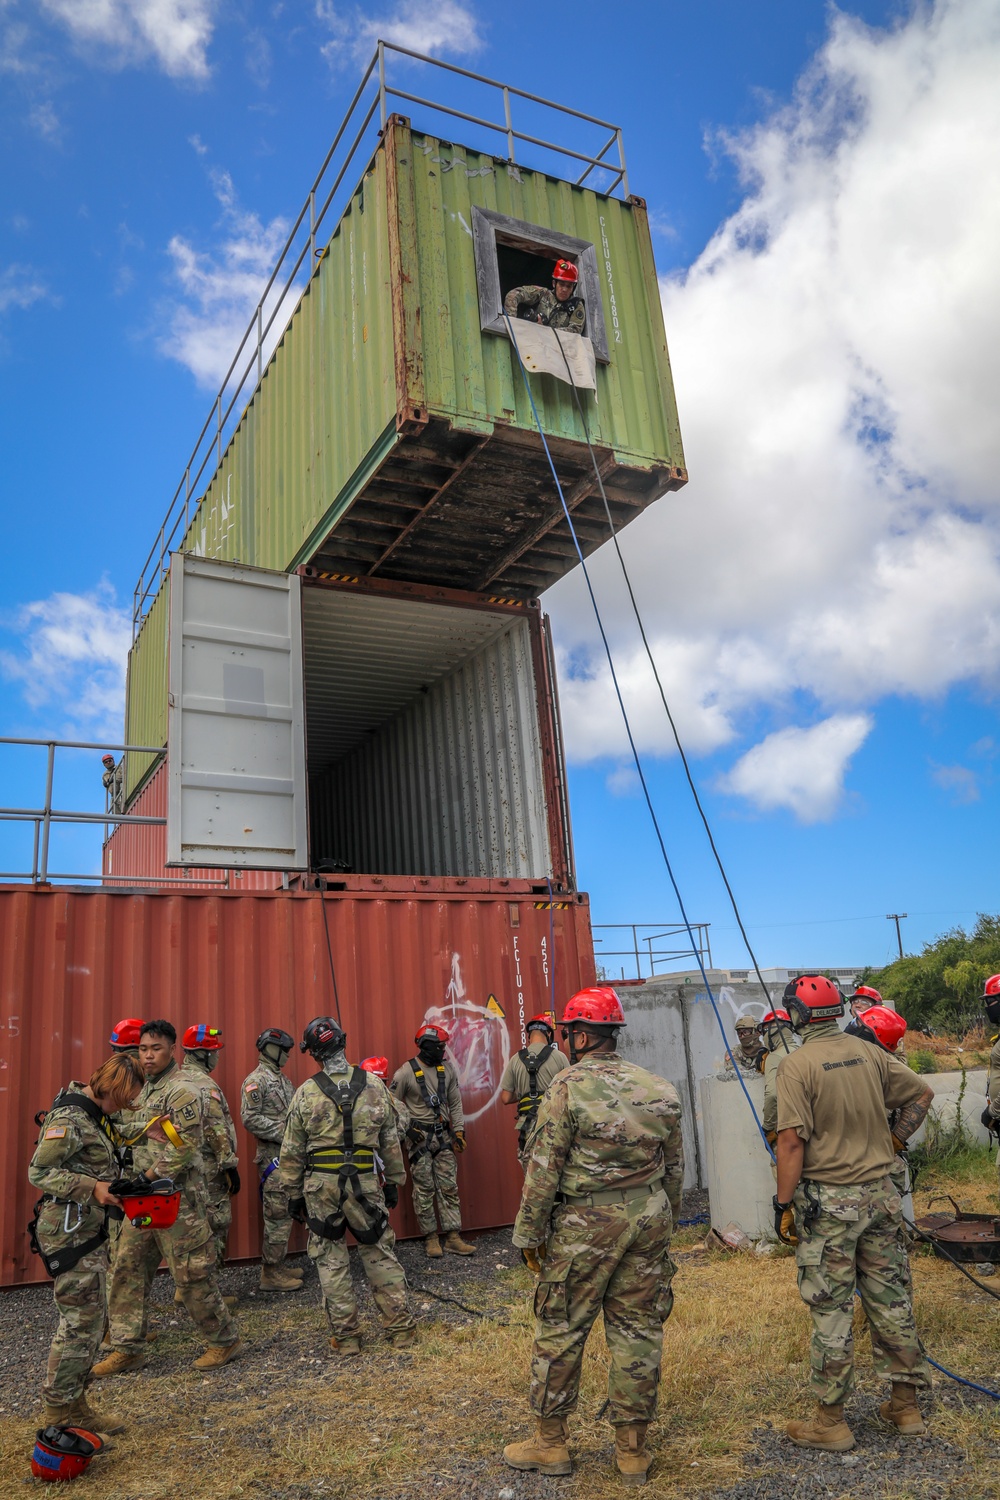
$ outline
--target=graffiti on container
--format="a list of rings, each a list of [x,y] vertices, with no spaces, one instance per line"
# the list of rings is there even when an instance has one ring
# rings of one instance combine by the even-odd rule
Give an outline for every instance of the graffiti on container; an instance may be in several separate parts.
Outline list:
[[[424,1015],[425,1024],[441,1024],[450,1034],[448,1054],[457,1071],[466,1121],[473,1122],[491,1108],[499,1096],[500,1081],[510,1054],[510,1039],[502,1008],[492,995],[484,1005],[475,1004],[468,998],[462,973],[460,953],[452,953],[451,974],[442,1005],[428,1008]]]

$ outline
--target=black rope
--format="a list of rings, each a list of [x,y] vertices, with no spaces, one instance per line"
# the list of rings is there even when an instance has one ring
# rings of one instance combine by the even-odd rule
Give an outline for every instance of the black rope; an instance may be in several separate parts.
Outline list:
[[[640,634],[683,767],[685,775],[747,951],[769,1006],[772,1002],[746,929],[709,822],[701,801],[679,733],[662,684],[637,603],[628,569],[619,544],[602,477],[590,435],[587,420],[566,354],[561,341],[556,335],[580,416],[611,535]]]
[[[338,1026],[342,1029],[342,1024],[338,988],[336,978],[332,946],[328,922],[327,905],[325,898],[325,885],[317,881],[324,921],[324,927],[336,1009]]]
[[[951,1254],[941,1242],[932,1235],[922,1230],[904,1216],[903,1221],[909,1230],[929,1244],[946,1259],[979,1289],[1000,1302],[1000,1294],[987,1285],[967,1270],[965,1266],[955,1257]]]
[[[408,1284],[412,1290],[425,1294],[439,1301],[453,1305],[470,1314],[485,1319],[501,1316],[498,1312],[480,1310],[472,1307],[455,1298],[434,1291],[420,1284],[411,1281],[407,1278]]]

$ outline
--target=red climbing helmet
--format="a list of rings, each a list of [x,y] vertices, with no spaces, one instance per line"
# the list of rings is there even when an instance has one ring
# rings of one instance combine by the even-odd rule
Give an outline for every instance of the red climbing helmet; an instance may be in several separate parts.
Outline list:
[[[856,987],[854,991],[849,998],[849,1003],[852,1003],[859,999],[865,999],[869,1001],[872,1006],[882,1006],[882,997],[879,991],[872,987],[861,985]]]
[[[781,1009],[768,1011],[763,1017],[760,1023],[760,1027],[762,1028],[774,1022],[791,1024],[791,1018],[787,1010]]]
[[[879,1042],[886,1051],[893,1052],[906,1031],[907,1025],[906,1020],[895,1011],[878,1004],[861,1013],[858,1019],[873,1031]]]
[[[135,1229],[156,1228],[167,1228],[174,1224],[178,1217],[181,1193],[178,1189],[169,1193],[153,1193],[137,1195],[123,1195],[120,1200],[126,1217]]]
[[[143,1023],[141,1019],[135,1018],[125,1018],[117,1022],[113,1029],[109,1040],[112,1047],[119,1050],[138,1048]]]
[[[986,981],[984,987],[983,999],[989,999],[996,996],[1000,996],[1000,974],[996,974],[989,977]]]
[[[427,1039],[447,1044],[450,1039],[449,1033],[439,1024],[425,1024],[420,1027],[415,1035],[414,1041],[418,1046],[423,1039]]]
[[[834,983],[823,975],[808,974],[798,976],[786,985],[783,996],[793,1024],[804,1025],[841,1017],[844,1013],[844,997]]]
[[[577,266],[573,263],[565,259],[558,259],[555,264],[552,275],[552,280],[568,282],[574,284],[578,282],[579,274]]]
[[[545,1032],[550,1043],[554,1040],[555,1030],[551,1013],[541,1013],[529,1019],[525,1024],[525,1034],[530,1033],[532,1029],[539,1029]]]
[[[389,1071],[388,1058],[383,1056],[372,1056],[363,1060],[360,1065],[365,1072],[372,1073],[384,1082],[388,1082]]]
[[[577,1021],[596,1026],[622,1026],[626,1024],[623,1011],[617,994],[611,987],[599,986],[585,989],[578,992],[567,1002],[560,1024],[564,1026],[571,1021]]]
[[[103,1449],[104,1443],[99,1435],[81,1427],[57,1425],[51,1425],[37,1431],[31,1462],[31,1472],[38,1479],[49,1482],[74,1480],[86,1470],[93,1456]]]
[[[186,1051],[212,1051],[221,1050],[223,1046],[221,1029],[202,1024],[188,1026],[183,1035],[182,1048]]]

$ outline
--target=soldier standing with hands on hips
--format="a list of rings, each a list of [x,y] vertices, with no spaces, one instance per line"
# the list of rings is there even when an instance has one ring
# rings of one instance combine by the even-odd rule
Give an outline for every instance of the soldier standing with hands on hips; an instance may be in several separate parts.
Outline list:
[[[787,1435],[799,1446],[839,1452],[855,1447],[854,1436],[844,1418],[844,1401],[854,1388],[853,1321],[855,1288],[869,1323],[876,1371],[891,1380],[891,1399],[880,1406],[880,1415],[906,1437],[927,1431],[916,1398],[918,1389],[930,1389],[931,1377],[914,1324],[907,1255],[901,1232],[901,1196],[890,1178],[896,1155],[886,1113],[895,1109],[899,1139],[906,1140],[925,1118],[934,1094],[921,1079],[877,1047],[842,1032],[836,1022],[844,1013],[844,997],[827,977],[805,974],[788,983],[783,999],[803,1046],[782,1060],[776,1074],[778,1108],[777,1191],[773,1201],[776,1233],[788,1243],[795,1243],[799,1293],[812,1315],[811,1383],[817,1402],[814,1418],[789,1422]]]
[[[598,986],[578,993],[565,1005],[561,1033],[569,1043],[571,1065],[552,1081],[540,1105],[536,1128],[530,1142],[521,1204],[512,1239],[539,1278],[534,1303],[536,1322],[529,1400],[538,1422],[535,1438],[506,1446],[503,1458],[512,1467],[557,1476],[571,1473],[567,1419],[577,1406],[584,1348],[594,1321],[602,1311],[610,1356],[609,1397],[618,1468],[627,1486],[644,1486],[651,1459],[645,1445],[647,1427],[656,1413],[664,1324],[672,1310],[670,1238],[680,1204],[684,1174],[680,1100],[672,1085],[616,1055],[617,1034],[626,1022],[615,990]]]
[[[444,1250],[461,1255],[474,1255],[475,1247],[461,1238],[461,1208],[458,1190],[456,1156],[466,1149],[463,1109],[457,1073],[445,1054],[450,1035],[441,1025],[423,1024],[416,1033],[417,1056],[400,1067],[394,1076],[390,1089],[409,1113],[411,1123],[407,1136],[414,1210],[429,1258],[440,1258],[443,1253],[438,1231],[438,1218],[445,1237]]]
[[[259,1191],[263,1215],[263,1233],[260,1289],[264,1291],[293,1291],[301,1289],[303,1275],[302,1270],[287,1260],[287,1249],[293,1222],[288,1207],[288,1195],[278,1171],[280,1149],[294,1088],[283,1072],[294,1044],[292,1036],[280,1027],[270,1027],[259,1033],[255,1044],[261,1060],[242,1085],[240,1103],[242,1124],[257,1141],[255,1160],[259,1177]]]

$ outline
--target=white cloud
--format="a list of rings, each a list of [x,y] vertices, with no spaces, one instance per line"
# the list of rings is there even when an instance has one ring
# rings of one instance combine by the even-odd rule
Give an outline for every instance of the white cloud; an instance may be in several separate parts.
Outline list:
[[[12,263],[0,271],[0,315],[11,308],[26,309],[39,300],[51,300],[49,289],[42,277],[29,266]]]
[[[7,680],[18,684],[24,700],[31,709],[51,708],[62,717],[62,733],[80,732],[118,740],[122,732],[126,659],[131,640],[131,616],[116,604],[113,590],[106,583],[87,594],[57,593],[22,606],[5,624],[6,631],[17,637],[16,650],[0,650],[0,671]]]
[[[43,139],[53,143],[57,142],[61,133],[61,123],[50,101],[43,101],[32,108],[29,113],[29,124]]]
[[[175,279],[184,298],[167,314],[168,330],[158,341],[161,351],[186,366],[201,385],[214,390],[222,383],[288,233],[289,223],[279,215],[263,225],[257,215],[241,209],[229,173],[218,171],[210,173],[217,198],[222,206],[226,236],[216,251],[200,251],[185,236],[175,235],[168,244]],[[269,358],[297,302],[301,288],[293,287],[276,314],[266,341],[265,360]],[[265,327],[278,301],[277,292],[264,308]],[[249,345],[242,355],[237,375],[252,357]]]
[[[890,694],[929,698],[965,682],[994,693],[1000,682],[1000,433],[994,412],[1000,368],[1000,286],[995,275],[1000,224],[1000,15],[994,0],[938,0],[883,31],[833,11],[829,36],[790,103],[748,133],[726,140],[747,182],[746,199],[684,276],[663,284],[664,309],[691,483],[628,527],[621,539],[673,706],[693,750],[704,752],[737,740],[750,710],[810,702],[842,725]],[[571,578],[549,595],[560,641],[572,662],[596,663],[567,687],[567,745],[577,759],[620,753],[609,692],[580,579]],[[591,564],[643,748],[665,754],[670,744],[611,555],[604,551]]]
[[[835,715],[809,728],[787,727],[769,735],[740,758],[719,783],[720,789],[748,799],[762,811],[790,809],[801,822],[810,823],[832,818],[841,803],[847,766],[874,726],[872,717],[866,714],[846,715]]]
[[[401,0],[393,10],[375,19],[357,9],[345,9],[329,0],[317,0],[316,14],[332,33],[331,40],[321,48],[322,55],[335,67],[347,62],[368,63],[378,38],[426,55],[471,55],[479,51],[483,44],[478,21],[471,9],[456,0],[439,0],[435,6],[422,5],[418,0]]]
[[[65,26],[79,45],[104,51],[110,62],[117,66],[136,65],[152,60],[167,76],[203,81],[211,74],[206,54],[213,34],[217,0],[41,0],[42,7],[51,17]]]
[[[966,805],[979,801],[981,795],[978,776],[974,771],[960,764],[948,765],[937,765],[932,770],[933,781],[943,790],[950,794],[952,802],[957,805]]]

